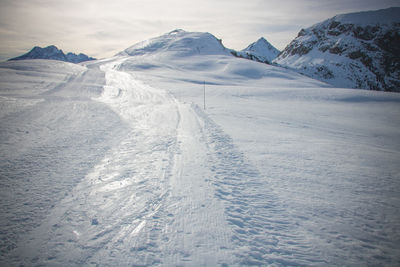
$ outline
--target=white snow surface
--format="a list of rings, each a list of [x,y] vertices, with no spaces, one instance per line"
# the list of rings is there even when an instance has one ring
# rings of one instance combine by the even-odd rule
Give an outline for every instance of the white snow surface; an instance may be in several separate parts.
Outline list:
[[[380,25],[384,24],[389,25],[393,23],[399,23],[400,17],[400,7],[393,7],[391,8],[383,9],[375,11],[368,11],[338,15],[334,17],[333,16],[333,20],[340,22],[344,24],[349,23],[353,23],[361,26],[372,25]]]
[[[280,51],[270,44],[266,39],[262,37],[262,38],[251,44],[246,48],[238,52],[235,52],[240,56],[241,56],[245,58],[252,58],[257,60],[261,62],[265,62],[270,63],[277,57],[280,52]]]
[[[399,266],[400,259],[400,94],[335,88],[285,69],[234,57],[225,53],[186,54],[188,49],[171,53],[151,48],[151,56],[144,50],[136,56],[129,56],[126,51],[119,56],[80,65],[44,60],[10,62],[0,63],[0,151],[2,159],[0,169],[0,266],[216,266]]]
[[[158,56],[162,56],[162,54],[174,54],[182,57],[200,54],[205,55],[216,55],[220,54],[229,55],[230,53],[215,36],[209,33],[189,32],[179,29],[174,30],[161,36],[150,39],[139,43],[132,46],[117,54],[121,56],[128,55],[132,56],[158,54]]]

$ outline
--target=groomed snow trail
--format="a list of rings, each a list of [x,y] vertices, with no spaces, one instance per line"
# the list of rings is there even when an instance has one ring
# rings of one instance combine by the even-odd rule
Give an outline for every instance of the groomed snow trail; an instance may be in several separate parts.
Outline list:
[[[93,134],[90,140],[102,140],[103,132],[93,132],[109,119],[114,123],[115,129],[108,125],[106,129],[112,132],[111,139],[95,153],[97,158],[76,176],[74,182],[65,188],[65,195],[43,210],[33,226],[22,235],[15,247],[7,256],[7,265],[96,266],[220,266],[277,265],[290,266],[325,265],[298,225],[288,220],[288,211],[271,189],[268,178],[257,170],[223,130],[197,105],[179,101],[166,91],[152,87],[135,78],[133,74],[119,70],[125,58],[106,61],[87,65],[87,70],[68,78],[67,86],[60,85],[46,94],[46,100],[60,105],[60,99],[65,102],[84,101],[85,105],[99,112],[97,105],[107,110],[102,120],[94,120],[88,129],[80,125],[77,129],[85,129]],[[87,85],[95,77],[98,82],[105,78],[103,89]],[[31,203],[38,206],[42,203]]]
[[[106,155],[63,200],[55,206],[45,220],[22,241],[14,253],[16,258],[21,257],[24,264],[77,265],[94,263],[116,265],[143,264],[154,264],[157,260],[159,252],[151,241],[157,231],[146,231],[150,226],[149,220],[158,212],[168,193],[167,180],[171,167],[171,159],[176,142],[176,127],[178,119],[174,100],[168,101],[167,95],[133,80],[130,75],[113,70],[111,65],[101,66],[105,73],[106,83],[101,97],[95,97],[96,102],[106,104],[122,119],[122,123],[129,129],[120,136],[116,134],[117,143]],[[143,258],[130,255],[136,247],[143,246],[137,236],[141,232],[146,236],[147,250]],[[117,255],[117,261],[113,258]]]
[[[226,166],[215,166],[213,162],[221,152],[219,148],[211,149],[210,138],[214,130],[209,128],[210,132],[205,132],[207,122],[196,106],[179,102],[165,91],[153,88],[135,79],[130,74],[118,71],[119,61],[103,65],[99,68],[105,72],[106,83],[102,95],[93,99],[107,105],[118,115],[128,129],[117,136],[119,140],[80,182],[59,202],[52,208],[46,218],[23,238],[12,253],[11,262],[29,265],[114,265],[122,266],[143,265],[230,265],[239,263],[244,254],[248,254],[253,247],[239,239],[241,235],[245,235],[247,218],[238,218],[241,209],[247,208],[243,202],[225,202],[227,193],[218,179],[221,174],[217,168],[227,172],[237,163],[235,154],[227,158]],[[249,172],[247,167],[240,165],[244,172]],[[244,189],[232,186],[231,191]],[[238,174],[234,179],[240,179]]]

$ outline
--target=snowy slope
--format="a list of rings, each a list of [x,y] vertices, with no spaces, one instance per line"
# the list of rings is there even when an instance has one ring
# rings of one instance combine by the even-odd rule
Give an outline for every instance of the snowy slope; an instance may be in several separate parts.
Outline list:
[[[180,56],[203,55],[209,55],[211,54],[215,55],[222,54],[228,55],[229,51],[224,47],[218,39],[209,33],[189,32],[180,29],[164,34],[164,35],[141,42],[130,47],[118,54],[119,55],[131,55],[129,56],[156,54],[154,53],[173,54],[179,54]]]
[[[280,65],[297,70],[299,72],[339,87],[356,88],[390,91],[400,91],[400,60],[399,56],[400,8],[396,7],[382,10],[339,15],[317,24],[307,29],[301,30],[299,34],[284,50],[274,62]]]
[[[279,55],[280,51],[270,44],[266,39],[262,37],[262,38],[251,44],[246,48],[240,51],[232,51],[232,53],[236,56],[237,56],[269,64]]]
[[[27,53],[18,57],[13,58],[8,60],[14,61],[13,60],[37,59],[49,59],[69,62],[74,63],[79,63],[84,61],[95,60],[95,59],[86,55],[81,53],[79,54],[78,55],[70,52],[66,54],[55,46],[53,45],[52,45],[47,47],[43,48],[36,46],[30,51]]]
[[[300,266],[399,265],[400,194],[399,94],[337,89],[289,70],[234,57],[222,49],[217,53],[213,38],[207,45],[213,52],[196,53],[192,46],[180,48],[168,33],[157,39],[157,50],[152,46],[135,47],[131,57],[126,51],[110,59],[89,62],[82,66],[60,62],[41,60],[0,63],[1,126],[0,131],[1,161],[0,212],[0,265],[42,265],[73,266],[80,265],[131,266]],[[200,33],[180,33],[179,41],[198,44]],[[207,110],[203,110],[204,80]],[[172,45],[172,52],[159,44]]]

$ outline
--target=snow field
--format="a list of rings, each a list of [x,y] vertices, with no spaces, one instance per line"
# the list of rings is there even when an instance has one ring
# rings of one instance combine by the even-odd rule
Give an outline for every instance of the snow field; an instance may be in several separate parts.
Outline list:
[[[164,96],[139,87],[135,84],[130,84],[130,76],[110,69],[106,73],[105,77],[107,83],[101,96],[95,97],[96,101],[106,103],[119,115],[129,129],[120,138],[117,145],[110,150],[105,157],[74,189],[71,195],[63,199],[38,229],[31,233],[30,242],[26,242],[16,254],[27,256],[26,263],[63,265],[68,264],[76,265],[101,263],[106,264],[115,264],[114,257],[119,258],[118,263],[123,265],[138,264],[153,264],[158,261],[156,248],[152,248],[151,238],[156,232],[147,230],[153,228],[153,223],[147,221],[157,213],[167,192],[165,179],[171,167],[169,166],[170,148],[174,143],[171,133],[175,128],[169,129],[169,122],[175,118],[168,117],[165,122],[160,124],[162,113],[174,108],[166,101]],[[136,249],[139,254],[134,257],[131,252],[138,246],[142,246],[147,243],[146,250]],[[29,251],[33,251],[37,246],[41,248],[35,257],[30,257]],[[143,230],[143,238],[135,237]],[[139,88],[133,92],[132,88]]]
[[[242,264],[312,265],[313,266],[366,264],[395,266],[400,262],[395,249],[399,247],[398,229],[400,200],[397,195],[400,189],[399,178],[399,95],[370,91],[329,88],[320,88],[322,84],[301,76],[293,75],[287,70],[266,66],[256,78],[250,70],[246,75],[246,69],[260,68],[252,62],[241,61],[239,66],[234,66],[235,59],[220,57],[213,63],[207,56],[201,58],[193,57],[189,60],[177,58],[173,60],[156,62],[138,57],[127,60],[121,67],[126,71],[134,71],[136,76],[155,87],[168,89],[179,101],[192,102],[195,110],[203,106],[203,81],[206,81],[207,103],[206,117],[213,121],[219,131],[221,161],[226,161],[214,168],[223,175],[216,175],[215,187],[217,197],[224,200],[228,221],[235,216],[239,217],[230,227],[244,234],[233,233],[238,248],[247,246],[252,253],[234,251]],[[229,199],[245,199],[244,203],[251,203],[230,209]],[[243,162],[250,166],[247,172],[239,160],[244,155]],[[234,177],[239,177],[244,186],[235,181]],[[255,216],[245,216],[252,209]],[[237,68],[245,70],[238,74]],[[257,206],[258,201],[265,206]],[[153,68],[140,68],[147,65]],[[228,149],[230,143],[233,150]],[[231,154],[236,155],[229,160]],[[231,212],[236,208],[238,212]]]
[[[285,232],[299,231],[294,235],[304,243],[311,243],[312,250],[307,252],[307,265],[349,265],[365,263],[396,265],[398,261],[397,254],[393,249],[397,246],[399,238],[395,230],[398,226],[398,215],[399,199],[395,197],[399,189],[398,174],[398,131],[396,113],[396,102],[388,101],[384,112],[381,103],[360,102],[343,103],[339,100],[322,101],[306,97],[299,101],[296,97],[279,101],[279,96],[268,96],[269,99],[251,97],[235,100],[230,107],[238,107],[234,110],[215,108],[213,117],[233,139],[238,146],[252,161],[261,173],[267,174],[269,187],[278,197],[279,206],[285,207],[286,220],[291,224]],[[299,259],[300,255],[294,248],[294,258]],[[297,96],[301,96],[303,90],[297,90]],[[343,92],[337,90],[338,95],[343,96]],[[351,94],[360,94],[357,90]],[[221,99],[215,103],[220,104]]]
[[[68,193],[94,165],[101,158],[101,154],[114,144],[110,136],[118,136],[119,131],[123,131],[123,126],[118,117],[103,105],[89,101],[84,97],[74,94],[74,98],[56,95],[65,92],[65,96],[77,85],[72,81],[83,73],[85,68],[71,64],[38,60],[30,62],[7,62],[2,65],[7,71],[1,79],[2,83],[1,90],[2,95],[8,98],[15,98],[19,101],[34,102],[29,105],[19,105],[18,109],[13,106],[7,107],[1,117],[1,168],[1,227],[2,231],[1,254],[1,260],[10,263],[10,252],[20,245],[18,241],[26,234],[40,225],[41,220],[45,218],[56,203],[65,197]],[[96,91],[96,83],[101,81],[101,75],[90,75],[92,89]],[[21,76],[22,83],[8,83],[15,79],[15,75]],[[16,74],[12,75],[12,69],[16,70]],[[103,121],[102,126],[97,122]]]
[[[220,51],[220,47],[196,46],[192,50],[184,48],[203,35],[186,38],[184,32],[176,31],[166,36],[131,48],[122,56],[89,63],[85,66],[71,67],[65,63],[53,68],[49,76],[41,75],[52,63],[44,61],[13,63],[2,68],[1,84],[0,151],[3,160],[0,167],[1,221],[1,265],[15,265],[196,266],[306,266],[399,265],[400,189],[399,95],[333,88],[288,70],[232,57]],[[206,84],[206,111],[202,110],[204,80]],[[174,48],[173,53],[165,53],[165,43]],[[23,69],[17,70],[14,64],[23,64]],[[137,51],[140,55],[126,56]],[[24,81],[13,84],[12,79]]]
[[[208,152],[197,116],[188,104],[181,104],[164,91],[154,89],[132,78],[130,74],[117,71],[114,67],[119,64],[112,63],[101,67],[105,72],[106,83],[102,94],[93,98],[97,102],[104,103],[118,114],[127,128],[118,136],[118,143],[108,150],[102,160],[60,201],[54,203],[46,217],[41,219],[39,225],[22,237],[16,248],[10,252],[9,263],[17,262],[29,265],[94,265],[98,264],[113,265],[149,265],[160,264],[173,265],[191,263],[211,265],[220,264],[232,264],[234,258],[230,242],[231,234],[225,218],[224,207],[220,201],[213,196],[212,172],[208,168]],[[58,88],[55,93],[59,95],[69,94]]]

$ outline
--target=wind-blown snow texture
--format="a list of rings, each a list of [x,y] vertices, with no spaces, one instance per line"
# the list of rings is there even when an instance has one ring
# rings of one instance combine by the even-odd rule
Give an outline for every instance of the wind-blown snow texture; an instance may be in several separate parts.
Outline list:
[[[298,35],[281,53],[274,63],[296,70],[304,74],[329,83],[337,87],[358,88],[389,91],[400,91],[400,7],[381,10],[339,15],[301,31]]]
[[[75,54],[70,52],[66,54],[55,46],[53,45],[43,48],[35,46],[32,50],[25,54],[11,59],[10,60],[15,60],[38,59],[49,59],[69,62],[74,63],[78,63],[91,60],[95,60],[95,58],[89,57],[86,55],[81,53],[78,55]]]
[[[396,266],[400,265],[400,139],[400,95],[373,91],[337,89],[289,70],[234,57],[210,34],[175,31],[130,48],[113,58],[89,62],[83,65],[47,60],[11,61],[0,64],[0,151],[2,159],[0,169],[0,265],[65,266],[97,265],[106,266],[350,266],[358,265]],[[206,84],[206,110],[203,110],[204,80]]]

